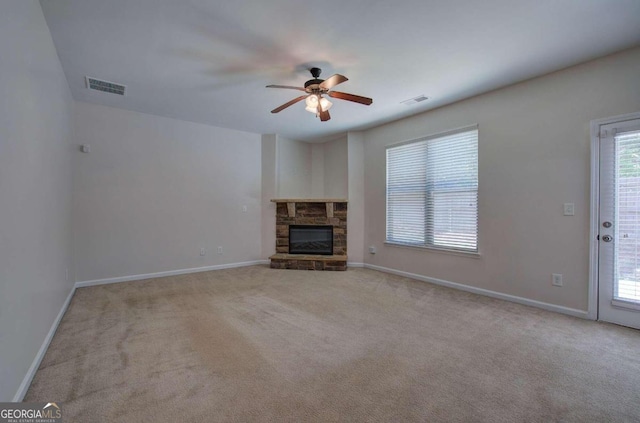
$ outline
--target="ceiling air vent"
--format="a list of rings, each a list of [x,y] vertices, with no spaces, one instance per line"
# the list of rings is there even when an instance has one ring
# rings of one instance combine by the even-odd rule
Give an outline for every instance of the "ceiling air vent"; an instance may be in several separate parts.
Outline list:
[[[415,97],[401,102],[401,104],[408,105],[406,106],[412,105],[428,100],[428,97],[424,95],[420,95],[420,96]]]
[[[86,79],[87,88],[93,90],[111,93],[124,96],[126,87],[123,85],[90,77],[87,76]]]

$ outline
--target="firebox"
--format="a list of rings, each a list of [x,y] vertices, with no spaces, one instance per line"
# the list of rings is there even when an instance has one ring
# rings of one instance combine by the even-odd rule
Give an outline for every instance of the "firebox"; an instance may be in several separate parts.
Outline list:
[[[306,254],[333,255],[333,226],[329,225],[289,225],[289,254]]]

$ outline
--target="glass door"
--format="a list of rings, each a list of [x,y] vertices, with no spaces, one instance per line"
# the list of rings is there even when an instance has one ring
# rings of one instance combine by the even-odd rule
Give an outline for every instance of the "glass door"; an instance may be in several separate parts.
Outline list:
[[[599,196],[598,281],[598,319],[640,329],[640,120],[636,119],[600,126]]]

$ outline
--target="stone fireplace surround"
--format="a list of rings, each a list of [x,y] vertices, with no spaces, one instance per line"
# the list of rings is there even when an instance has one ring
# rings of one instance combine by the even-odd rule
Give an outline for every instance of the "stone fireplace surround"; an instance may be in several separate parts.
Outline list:
[[[276,205],[276,253],[270,257],[270,268],[281,269],[326,270],[346,270],[347,258],[347,199],[271,199]],[[333,255],[323,255],[289,254],[289,225],[333,225]]]

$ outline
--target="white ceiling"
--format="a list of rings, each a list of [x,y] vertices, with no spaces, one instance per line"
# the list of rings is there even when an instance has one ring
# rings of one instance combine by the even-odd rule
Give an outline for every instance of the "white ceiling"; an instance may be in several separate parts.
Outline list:
[[[276,133],[290,138],[310,141],[330,138],[347,131],[370,127],[640,44],[640,0],[326,0],[322,1],[294,0],[40,0],[74,99],[255,133]],[[350,78],[337,90],[374,98],[373,106],[365,106],[335,99],[330,122],[321,122],[305,110],[303,101],[275,115],[269,111],[302,93],[292,90],[266,89],[265,84],[301,85],[311,77],[306,69],[314,65],[323,69],[323,78],[338,72]],[[125,84],[128,88],[126,97],[86,90],[85,75]],[[431,99],[413,106],[400,105],[401,101],[423,94]]]

